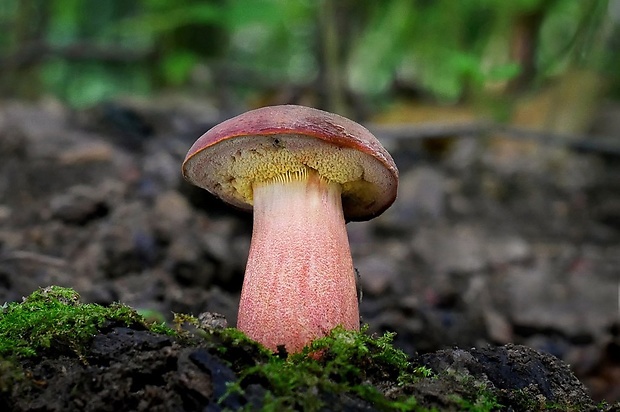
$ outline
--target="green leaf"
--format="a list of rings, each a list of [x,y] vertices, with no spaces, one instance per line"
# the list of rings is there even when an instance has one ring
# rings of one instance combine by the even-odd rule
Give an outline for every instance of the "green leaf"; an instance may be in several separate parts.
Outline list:
[[[173,53],[166,55],[161,63],[161,68],[165,79],[167,83],[176,86],[182,85],[188,78],[191,71],[198,61],[198,57],[194,53],[185,51],[177,51]]]

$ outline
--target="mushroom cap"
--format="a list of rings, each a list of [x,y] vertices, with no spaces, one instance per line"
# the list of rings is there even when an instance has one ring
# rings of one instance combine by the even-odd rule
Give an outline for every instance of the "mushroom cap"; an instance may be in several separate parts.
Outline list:
[[[308,107],[293,105],[282,105],[265,107],[249,111],[218,124],[202,135],[189,149],[182,167],[183,176],[191,183],[207,190],[230,204],[245,210],[253,210],[252,188],[254,184],[279,179],[284,175],[302,174],[309,169],[314,169],[321,177],[341,184],[344,217],[351,222],[371,219],[386,210],[396,199],[398,180],[398,171],[391,156],[374,136],[360,124],[339,115]]]

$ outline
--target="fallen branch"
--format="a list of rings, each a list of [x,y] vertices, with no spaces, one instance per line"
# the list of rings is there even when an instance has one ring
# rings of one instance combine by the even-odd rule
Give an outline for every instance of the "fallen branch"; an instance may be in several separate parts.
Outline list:
[[[442,123],[433,123],[390,125],[367,124],[366,127],[378,136],[380,140],[387,142],[391,140],[401,141],[427,139],[439,139],[449,137],[487,137],[497,135],[512,139],[533,140],[545,145],[563,147],[576,151],[591,152],[620,156],[620,140],[616,137],[610,136],[578,134],[565,134],[548,131],[527,129],[521,127],[481,121],[477,122],[446,124]]]
[[[43,265],[46,265],[56,267],[67,267],[67,262],[63,259],[51,256],[23,250],[21,251],[13,251],[1,254],[0,255],[0,262],[5,262],[17,260],[24,260],[29,261]]]
[[[60,58],[70,61],[87,61],[92,60],[111,63],[133,63],[143,61],[153,56],[154,51],[150,49],[130,49],[111,46],[104,46],[83,42],[60,46],[41,42],[21,46],[18,51],[11,55],[6,57],[0,57],[0,70],[10,70],[23,69],[40,63],[50,58]]]

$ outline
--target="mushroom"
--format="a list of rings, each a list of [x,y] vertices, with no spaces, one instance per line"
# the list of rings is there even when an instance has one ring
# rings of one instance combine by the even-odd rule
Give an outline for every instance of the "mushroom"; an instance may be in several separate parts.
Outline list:
[[[360,325],[355,274],[345,225],[347,221],[369,220],[385,211],[395,200],[398,182],[398,171],[391,156],[367,129],[353,121],[335,114],[304,106],[282,105],[256,109],[222,122],[206,132],[190,148],[182,167],[184,177],[190,182],[209,191],[226,202],[244,210],[253,210],[253,232],[239,306],[237,328],[275,352],[282,345],[288,353],[298,352],[314,339],[327,335],[338,324],[349,330],[359,330]]]

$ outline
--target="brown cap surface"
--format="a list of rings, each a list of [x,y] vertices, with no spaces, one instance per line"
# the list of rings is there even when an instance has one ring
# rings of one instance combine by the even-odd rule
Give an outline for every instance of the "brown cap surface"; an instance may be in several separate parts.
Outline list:
[[[248,210],[252,210],[252,185],[258,182],[267,182],[285,173],[298,173],[307,168],[315,170],[324,178],[341,184],[344,215],[349,220],[367,220],[379,215],[392,204],[396,197],[398,181],[398,171],[391,156],[367,129],[353,121],[338,115],[309,107],[290,105],[264,107],[250,111],[220,123],[201,136],[190,149],[183,164],[183,175],[190,182],[209,191],[232,205]]]

